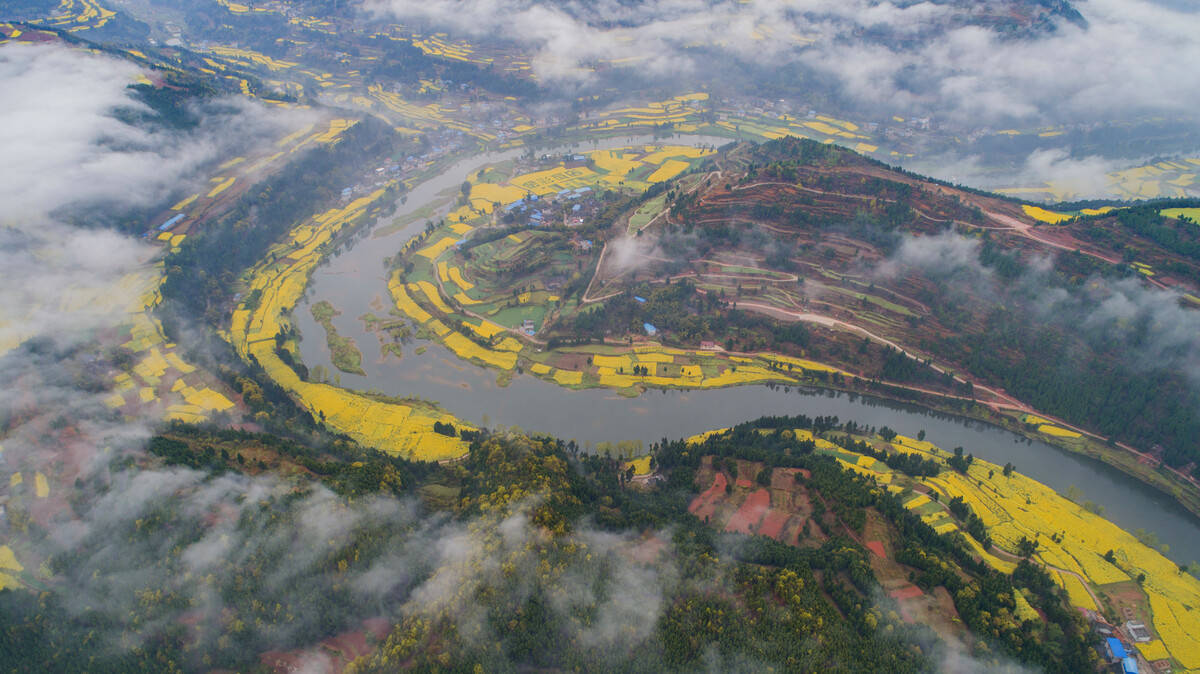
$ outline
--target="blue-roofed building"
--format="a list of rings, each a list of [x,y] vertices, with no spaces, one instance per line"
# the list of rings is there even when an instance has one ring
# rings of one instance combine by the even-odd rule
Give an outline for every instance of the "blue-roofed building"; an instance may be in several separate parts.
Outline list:
[[[1106,639],[1106,648],[1111,659],[1116,660],[1122,659],[1126,657],[1127,653],[1123,645],[1120,640],[1114,637],[1110,637]]]
[[[571,207],[573,212],[577,212],[581,209],[581,205],[579,204],[575,204]]]
[[[657,328],[653,325],[649,323],[644,323],[643,327],[645,331],[648,335],[653,336],[657,334]]]
[[[642,303],[643,303],[647,302],[646,298],[644,298],[640,296],[634,296],[634,298],[637,302]]]
[[[1122,661],[1122,666],[1124,674],[1138,674],[1138,664],[1136,658],[1129,656],[1125,656]]]
[[[181,213],[172,217],[157,228],[160,231],[164,231],[172,227],[180,221],[186,217],[186,214]]]

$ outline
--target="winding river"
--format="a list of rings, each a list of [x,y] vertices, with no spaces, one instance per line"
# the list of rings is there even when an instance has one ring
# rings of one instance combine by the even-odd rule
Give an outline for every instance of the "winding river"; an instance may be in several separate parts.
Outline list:
[[[647,444],[665,438],[677,438],[769,415],[832,415],[866,424],[890,427],[909,437],[925,430],[926,439],[947,450],[960,445],[977,456],[995,463],[1012,462],[1019,471],[1065,494],[1072,485],[1082,490],[1088,499],[1105,507],[1105,516],[1126,530],[1146,529],[1171,547],[1167,556],[1178,562],[1200,561],[1200,523],[1169,497],[1107,465],[985,424],[861,396],[792,387],[750,386],[698,391],[651,390],[633,399],[602,389],[572,391],[528,375],[515,375],[507,387],[496,385],[496,372],[467,363],[436,343],[416,340],[405,346],[402,359],[378,359],[378,340],[357,318],[366,313],[386,315],[389,305],[384,259],[396,253],[405,241],[423,229],[424,218],[402,229],[379,237],[367,232],[316,270],[304,299],[292,315],[303,337],[300,346],[304,362],[310,367],[322,365],[335,373],[321,328],[308,311],[313,301],[328,300],[342,313],[332,319],[340,334],[354,339],[363,353],[366,376],[338,373],[342,387],[438,401],[447,411],[467,421],[490,426],[513,426],[575,440],[587,447],[605,441],[640,440]],[[457,162],[437,176],[415,187],[388,221],[416,211],[457,190],[468,175],[486,165],[521,156],[521,149],[480,154]],[[728,139],[693,136],[678,137],[665,141],[638,135],[545,150],[552,154],[646,144],[723,145]]]

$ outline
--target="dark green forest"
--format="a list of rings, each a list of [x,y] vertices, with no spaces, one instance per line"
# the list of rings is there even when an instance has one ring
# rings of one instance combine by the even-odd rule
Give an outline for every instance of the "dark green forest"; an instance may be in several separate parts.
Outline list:
[[[794,428],[842,432],[859,430],[834,418],[792,417],[749,422],[699,444],[665,440],[654,448],[666,481],[654,490],[631,488],[618,462],[553,438],[484,434],[473,441],[467,458],[455,467],[415,463],[241,432],[178,427],[150,443],[155,459],[130,473],[172,464],[202,470],[174,498],[159,500],[112,528],[95,527],[78,545],[48,560],[58,584],[89,580],[112,593],[113,606],[80,607],[62,593],[0,592],[0,652],[8,653],[3,670],[154,671],[256,667],[258,652],[302,647],[381,614],[396,625],[379,649],[354,671],[387,671],[398,666],[425,671],[515,671],[529,668],[686,671],[711,664],[723,669],[753,663],[788,671],[928,671],[947,647],[927,628],[898,620],[895,603],[881,594],[862,546],[838,532],[822,544],[793,547],[765,538],[715,532],[686,511],[702,456],[743,459],[812,471],[804,485],[821,500],[828,526],[860,533],[868,508],[881,514],[904,542],[897,559],[913,568],[918,587],[946,587],[964,621],[994,652],[1064,673],[1091,670],[1094,656],[1084,627],[1044,571],[1024,561],[1011,577],[988,570],[954,537],[940,537],[891,495],[781,431]],[[237,506],[232,522],[195,516],[200,495],[259,467],[238,457],[252,447],[306,467],[311,479],[333,489],[329,496],[301,480],[289,491]],[[523,573],[480,571],[451,603],[413,602],[413,591],[439,574],[453,573],[456,564],[412,553],[466,529],[480,546],[465,563],[497,558]],[[624,593],[619,585],[636,573],[654,579],[656,618],[606,648],[598,646],[592,630]],[[247,547],[215,563],[220,572],[163,587],[156,579],[182,577],[188,546],[210,540],[213,526]],[[289,542],[306,540],[304,518],[314,502],[346,519],[327,550],[307,555]],[[364,605],[355,588],[380,563],[398,564],[402,579]],[[105,551],[114,540],[146,566],[140,579],[118,583]],[[1014,622],[1013,588],[1026,588],[1049,622]],[[659,540],[655,558],[633,562],[625,548]],[[576,592],[579,578],[588,578],[592,589],[563,612],[563,592]],[[133,647],[111,651],[94,648],[91,639],[117,637]],[[81,499],[77,514],[87,522],[103,520]],[[355,503],[373,503],[374,517],[353,517]],[[496,531],[520,532],[525,542],[515,547]],[[601,546],[604,534],[627,542],[615,548]],[[115,484],[80,485],[102,496]],[[915,471],[927,468],[897,457]]]

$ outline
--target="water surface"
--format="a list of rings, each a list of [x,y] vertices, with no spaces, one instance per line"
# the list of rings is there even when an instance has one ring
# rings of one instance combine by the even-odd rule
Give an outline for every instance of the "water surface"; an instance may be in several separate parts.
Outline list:
[[[890,402],[826,391],[760,385],[697,391],[649,391],[634,399],[603,389],[573,391],[528,375],[515,375],[507,387],[496,385],[496,372],[464,362],[436,343],[416,339],[404,348],[403,358],[379,360],[379,340],[357,318],[368,312],[384,316],[390,306],[384,259],[396,253],[404,242],[423,228],[422,220],[386,237],[363,236],[315,270],[308,292],[294,312],[303,360],[308,366],[323,365],[335,374],[320,326],[311,318],[310,303],[328,299],[342,314],[332,319],[340,334],[354,339],[363,353],[364,376],[338,373],[341,385],[356,390],[376,390],[399,396],[415,396],[439,402],[447,411],[467,421],[490,426],[513,426],[577,441],[585,446],[633,439],[648,444],[666,438],[674,439],[768,415],[836,416],[862,424],[887,426],[908,437],[926,431],[926,439],[947,450],[959,446],[976,456],[998,464],[1012,462],[1019,471],[1065,494],[1072,485],[1082,490],[1088,499],[1105,507],[1105,516],[1128,531],[1145,528],[1171,547],[1168,556],[1179,562],[1200,561],[1200,523],[1169,497],[1107,465],[989,425]],[[486,165],[521,155],[521,150],[482,154],[463,160],[411,191],[392,217],[401,217],[434,201],[440,192],[458,187],[469,174]],[[660,142],[648,137],[621,138],[575,146],[580,151],[653,143],[721,146],[727,139],[688,136]],[[541,152],[561,153],[572,149],[565,147]],[[414,353],[419,345],[427,348],[423,354]]]

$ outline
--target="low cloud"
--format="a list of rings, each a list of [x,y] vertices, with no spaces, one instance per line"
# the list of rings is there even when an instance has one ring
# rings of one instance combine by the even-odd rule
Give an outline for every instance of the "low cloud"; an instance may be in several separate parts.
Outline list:
[[[532,70],[548,85],[574,87],[594,81],[597,61],[632,63],[639,76],[670,78],[675,84],[695,74],[698,85],[729,57],[773,69],[799,64],[817,80],[829,82],[832,95],[850,105],[887,114],[925,115],[978,127],[988,123],[1047,124],[1070,121],[1103,122],[1148,114],[1194,116],[1200,101],[1200,89],[1179,86],[1193,79],[1192,64],[1200,61],[1200,15],[1145,0],[1091,0],[1075,3],[1084,14],[1086,26],[1047,14],[1045,26],[1020,39],[985,26],[1005,23],[1007,3],[979,3],[965,8],[938,2],[900,3],[867,0],[786,2],[779,0],[698,2],[682,0],[631,5],[614,1],[549,3],[541,0],[433,0],[416,4],[399,0],[372,0],[366,6],[377,14],[431,24],[468,37],[500,37],[532,50]]]
[[[69,332],[94,329],[120,320],[145,287],[127,280],[153,257],[157,250],[130,236],[105,229],[83,229],[66,222],[62,212],[71,211],[73,220],[103,223],[128,209],[153,205],[188,187],[200,189],[197,169],[209,164],[232,147],[252,145],[256,139],[299,124],[299,116],[269,112],[254,104],[226,100],[202,112],[200,126],[187,132],[172,132],[126,123],[116,111],[152,112],[129,95],[139,69],[124,61],[58,45],[0,45],[0,89],[6,92],[6,103],[0,110],[0,147],[4,148],[4,160],[0,165],[0,280],[0,352],[33,335],[62,336]]]
[[[1094,277],[1079,292],[1069,293],[1051,289],[1040,294],[1037,304],[1044,319],[1075,326],[1089,336],[1094,343],[1118,347],[1133,365],[1141,370],[1162,369],[1184,373],[1196,389],[1200,390],[1200,344],[1196,337],[1200,332],[1200,313],[1183,307],[1181,292],[1148,287],[1138,279],[1108,280]]]
[[[641,268],[649,264],[657,258],[659,253],[656,240],[648,236],[624,236],[610,241],[605,257],[606,270],[613,275],[618,275]]]
[[[978,239],[965,237],[948,231],[937,235],[905,238],[894,253],[875,268],[875,275],[880,278],[894,278],[903,274],[909,268],[917,268],[930,278],[947,278],[964,273],[990,279],[992,274],[978,262],[981,243]]]
[[[1025,273],[1007,286],[978,258],[982,245],[979,239],[946,232],[937,236],[907,237],[892,255],[874,269],[878,278],[893,279],[914,269],[935,282],[953,281],[942,286],[948,294],[967,289],[987,302],[1025,307],[1031,318],[1066,329],[1082,336],[1096,348],[1116,350],[1127,364],[1142,371],[1164,369],[1184,373],[1200,391],[1200,343],[1195,339],[1200,332],[1200,313],[1183,307],[1182,292],[1151,287],[1136,278],[1111,279],[1097,276],[1078,286],[1065,286],[1055,280],[1051,256],[1038,255],[1028,260]]]
[[[1066,200],[1122,196],[1114,190],[1110,174],[1142,163],[1146,160],[1111,159],[1096,155],[1073,157],[1069,150],[1061,148],[1035,149],[1015,163],[1010,169],[999,169],[985,157],[978,154],[964,156],[956,154],[941,155],[926,159],[917,159],[908,165],[912,170],[955,183],[986,189],[1017,187],[1036,188],[1049,185]]]

